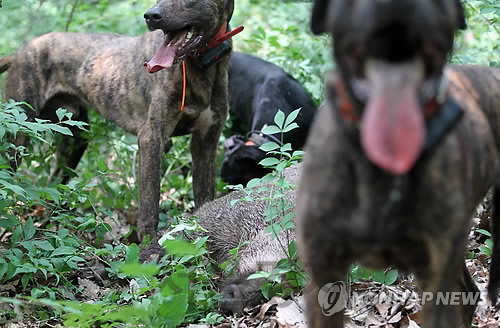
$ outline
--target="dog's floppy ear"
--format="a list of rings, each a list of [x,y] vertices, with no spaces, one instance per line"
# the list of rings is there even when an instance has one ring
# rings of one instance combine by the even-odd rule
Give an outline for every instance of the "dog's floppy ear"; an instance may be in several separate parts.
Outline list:
[[[315,0],[313,6],[312,10],[311,23],[311,29],[314,34],[320,34],[326,32],[325,27],[327,14],[327,10],[328,4],[330,0]]]
[[[465,15],[465,10],[461,1],[462,0],[455,0],[457,11],[458,28],[461,29],[466,29],[467,27]]]

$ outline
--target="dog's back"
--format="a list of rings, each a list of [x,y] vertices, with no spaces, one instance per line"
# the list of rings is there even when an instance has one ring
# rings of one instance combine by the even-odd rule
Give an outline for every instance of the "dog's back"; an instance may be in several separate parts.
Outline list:
[[[500,149],[500,69],[498,68],[476,65],[451,65],[450,68],[451,72],[457,72],[453,75],[468,89],[473,90],[473,93],[478,101],[481,111],[487,116],[489,124],[494,133],[499,151]],[[461,100],[464,102],[469,101],[466,99]]]
[[[2,73],[6,71],[10,68],[13,58],[14,60],[14,56],[13,54],[8,56],[0,58],[0,73]]]
[[[3,90],[3,98],[27,102],[35,108],[38,116],[46,117],[52,114],[51,99],[71,98],[72,108],[78,104],[85,107],[91,105],[103,116],[117,123],[127,131],[136,134],[145,121],[152,90],[143,90],[139,87],[147,82],[152,85],[156,77],[147,73],[142,64],[154,54],[154,50],[162,40],[161,31],[147,33],[140,37],[132,37],[115,34],[51,33],[33,39],[24,47],[5,59],[3,67],[8,69]],[[123,73],[139,75],[142,79],[134,85],[130,85],[129,81],[122,77]],[[134,102],[130,102],[129,93],[135,93]],[[118,110],[107,110],[112,107]],[[30,75],[34,78],[25,78]]]
[[[229,67],[229,97],[230,113],[249,128],[249,130],[261,130],[265,124],[272,124],[274,116],[279,108],[287,113],[302,107],[300,113],[295,122],[300,126],[299,130],[284,136],[284,143],[290,142],[294,149],[303,147],[310,126],[316,112],[316,106],[312,98],[298,81],[278,66],[253,56],[238,52],[233,52]]]

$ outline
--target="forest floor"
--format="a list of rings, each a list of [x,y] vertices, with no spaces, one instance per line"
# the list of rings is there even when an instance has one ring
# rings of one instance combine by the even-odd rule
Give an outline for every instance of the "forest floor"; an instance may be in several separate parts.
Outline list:
[[[400,275],[397,281],[389,286],[370,281],[360,281],[350,284],[347,289],[347,302],[344,317],[345,327],[350,328],[360,327],[411,328],[421,328],[422,297],[416,285],[415,279],[410,275]],[[298,328],[307,327],[305,312],[305,296],[300,294],[286,299],[276,297],[256,307],[245,309],[244,313],[230,316],[226,315],[222,323],[213,326],[205,325],[187,325],[191,328],[216,327],[220,328],[241,327],[269,327]],[[487,284],[489,279],[489,256],[481,249],[485,244],[486,236],[476,231],[480,229],[488,229],[490,212],[488,202],[482,205],[473,221],[473,226],[469,236],[467,266],[480,291],[480,299],[473,321],[473,327],[484,328],[500,327],[500,312],[493,307],[486,295]],[[101,263],[89,258],[74,277],[85,296],[79,302],[90,302],[100,300],[113,289],[123,289],[131,288],[122,281],[108,278]],[[29,307],[24,306],[22,312],[14,307],[13,311],[19,311],[19,320],[10,322],[1,328],[47,327],[62,327],[59,323],[47,321],[35,321],[36,314],[29,311]],[[18,279],[0,286],[0,297],[14,297],[22,282]],[[128,228],[126,220],[116,220],[113,228],[115,235],[123,234]],[[0,235],[0,251],[9,244],[9,234]],[[12,304],[3,304],[3,310],[12,310]]]

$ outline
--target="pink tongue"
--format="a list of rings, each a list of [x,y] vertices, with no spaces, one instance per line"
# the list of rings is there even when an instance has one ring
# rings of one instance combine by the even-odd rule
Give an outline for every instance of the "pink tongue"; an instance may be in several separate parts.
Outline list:
[[[393,86],[381,85],[383,86],[375,86],[374,92],[365,109],[361,124],[361,144],[368,158],[378,166],[390,173],[398,175],[407,173],[414,165],[420,154],[424,143],[425,133],[425,123],[417,102],[415,92],[411,85]]]
[[[172,43],[174,44],[168,45],[164,42],[157,50],[155,54],[152,59],[148,62],[143,65],[147,67],[149,73],[154,73],[159,71],[164,68],[168,68],[172,66],[174,62],[177,49],[177,47],[173,41]]]

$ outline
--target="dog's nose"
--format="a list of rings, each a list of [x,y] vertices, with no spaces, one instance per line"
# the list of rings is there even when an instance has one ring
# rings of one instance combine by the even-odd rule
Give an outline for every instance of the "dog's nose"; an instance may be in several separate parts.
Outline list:
[[[159,29],[162,21],[163,17],[159,8],[157,7],[151,7],[144,15],[144,17],[148,26],[149,30]]]

